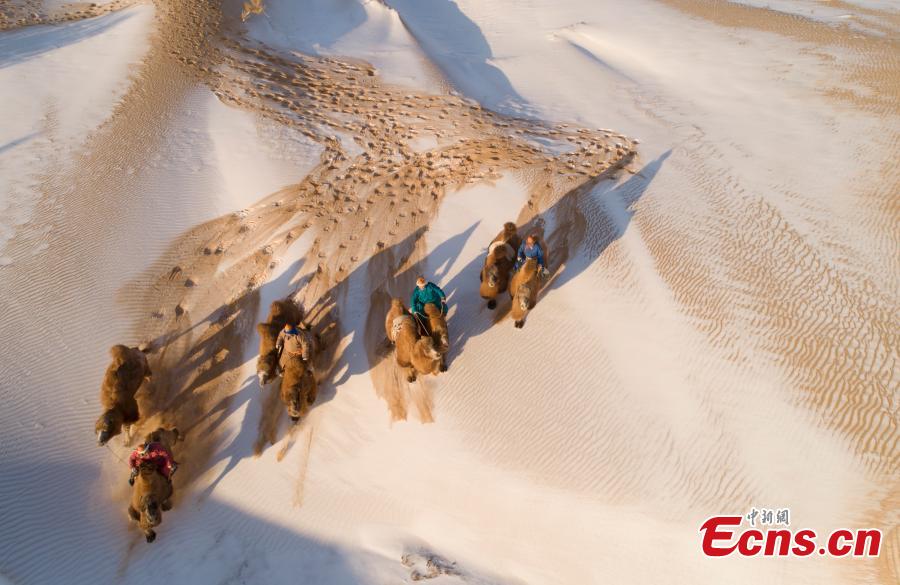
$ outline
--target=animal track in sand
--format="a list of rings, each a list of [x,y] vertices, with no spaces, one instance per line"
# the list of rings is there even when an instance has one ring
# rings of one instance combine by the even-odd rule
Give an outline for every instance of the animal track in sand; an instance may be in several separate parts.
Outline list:
[[[218,4],[185,0],[156,0],[157,31],[130,89],[104,128],[89,142],[92,156],[105,157],[125,168],[130,158],[152,158],[162,146],[152,131],[148,140],[135,140],[146,128],[164,127],[175,101],[198,84],[208,87],[223,104],[250,111],[298,132],[322,147],[318,163],[300,182],[268,196],[254,205],[204,223],[177,237],[149,270],[121,292],[143,309],[133,326],[140,339],[149,338],[158,349],[151,357],[155,377],[144,405],[161,423],[175,425],[187,432],[178,492],[206,473],[219,445],[223,419],[241,398],[242,347],[253,334],[265,285],[289,246],[309,235],[315,240],[305,256],[286,269],[299,276],[295,299],[306,308],[312,330],[333,336],[321,370],[324,393],[333,392],[339,322],[337,307],[352,275],[363,275],[370,290],[410,288],[409,273],[424,256],[423,234],[447,194],[467,185],[514,173],[529,187],[532,205],[518,213],[523,223],[570,191],[630,162],[634,154],[631,141],[610,132],[501,116],[455,95],[432,95],[383,83],[371,65],[358,60],[280,52],[245,39],[237,13],[223,13]],[[411,389],[400,380],[401,388],[377,388],[380,395],[400,397],[392,416],[403,418],[410,409],[424,421],[433,420],[431,393],[421,384]],[[78,177],[86,193],[110,193],[127,187],[124,176]],[[76,20],[131,4],[118,2],[64,13],[64,19]],[[586,150],[555,154],[545,145],[567,145],[576,139]],[[376,386],[392,378],[376,371],[389,365],[377,360],[369,363]],[[368,310],[381,321],[387,307],[374,303]],[[371,344],[379,341],[360,336],[355,343]],[[8,1],[1,2],[0,13],[10,14]]]

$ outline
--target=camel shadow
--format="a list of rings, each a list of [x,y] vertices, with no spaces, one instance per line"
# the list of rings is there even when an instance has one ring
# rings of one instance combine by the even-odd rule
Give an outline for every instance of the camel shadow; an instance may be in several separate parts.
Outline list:
[[[535,224],[543,224],[552,228],[548,240],[552,256],[551,270],[553,275],[542,291],[542,295],[562,287],[590,267],[610,245],[624,235],[635,213],[634,206],[644,194],[671,153],[671,149],[646,164],[636,173],[623,182],[603,181],[586,190],[576,191],[570,201],[560,201],[545,213],[539,215]]]
[[[624,234],[634,214],[633,207],[645,192],[670,154],[671,150],[646,165],[638,172],[619,184],[612,180],[618,169],[612,169],[569,191],[550,207],[519,227],[519,232],[522,236],[536,231],[544,234],[549,248],[549,265],[552,275],[542,288],[535,310],[540,310],[540,298],[549,292],[558,289],[582,273],[596,261],[610,245]],[[447,357],[448,367],[463,352],[467,341],[480,335],[504,319],[510,308],[510,295],[505,291],[498,300],[497,309],[489,310],[479,293],[479,277],[487,247],[484,253],[473,259],[443,286],[449,298],[453,298],[455,307],[448,324],[451,337],[451,348]]]
[[[115,486],[97,482],[107,476],[103,468],[89,462],[43,461],[15,458],[4,460],[4,497],[4,502],[16,501],[14,506],[3,506],[4,530],[0,531],[1,582],[8,578],[23,583],[106,583],[159,582],[161,566],[166,566],[163,580],[176,583],[240,582],[265,583],[324,583],[346,585],[368,582],[361,559],[383,564],[385,557],[365,550],[354,551],[351,563],[346,548],[313,538],[217,499],[210,499],[200,504],[177,499],[173,509],[164,513],[156,542],[149,546],[134,524],[128,521],[125,511],[131,494],[124,473]],[[183,490],[176,474],[176,494]],[[395,562],[400,566],[399,552]]]
[[[445,275],[462,252],[466,244],[481,222],[477,221],[466,229],[447,240],[442,242],[427,254],[424,258],[404,269],[399,266],[389,267],[383,272],[384,278],[373,290],[366,323],[371,323],[371,329],[367,328],[366,339],[368,343],[369,366],[374,367],[391,353],[384,348],[390,348],[384,328],[384,319],[390,307],[391,298],[399,296],[408,310],[411,292],[415,289],[415,280],[420,274],[425,275],[427,279],[437,282]],[[444,289],[447,294],[448,304],[453,303],[455,299],[455,289]],[[429,264],[436,267],[430,274],[426,274],[426,268]]]
[[[303,260],[299,261],[283,272],[279,278],[268,282],[255,292],[258,299],[253,305],[258,307],[258,321],[264,320],[270,301],[286,297],[286,290],[304,308],[305,320],[313,325],[313,332],[331,331],[325,334],[323,353],[317,360],[317,369],[322,368],[318,376],[318,395],[312,410],[332,400],[337,395],[337,388],[354,375],[366,373],[370,367],[364,343],[352,343],[342,352],[338,351],[339,337],[351,334],[358,340],[357,330],[352,325],[360,315],[338,315],[339,307],[345,306],[351,287],[364,287],[370,278],[382,283],[390,280],[392,274],[408,260],[425,231],[424,226],[394,245],[383,248],[356,268],[344,279],[322,292],[318,290],[317,277],[328,277],[319,273],[303,276],[296,284],[291,281],[302,270]],[[201,495],[201,499],[208,498],[224,477],[244,459],[260,455],[267,446],[276,444],[280,440],[286,419],[285,408],[280,399],[280,378],[262,389],[255,375],[242,380],[240,391],[220,399],[205,418],[204,429],[213,431],[235,412],[246,406],[239,432],[224,449],[218,452],[205,467],[209,470],[227,460],[226,465]],[[254,323],[252,340],[248,340],[247,353],[251,354],[258,341]],[[369,307],[367,315],[377,313],[381,309]],[[387,306],[377,317],[382,323]],[[305,304],[302,299],[313,299]]]

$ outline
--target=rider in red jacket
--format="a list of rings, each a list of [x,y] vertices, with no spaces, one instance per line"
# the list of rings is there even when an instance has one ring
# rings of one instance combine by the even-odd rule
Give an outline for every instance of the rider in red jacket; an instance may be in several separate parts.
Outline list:
[[[135,477],[137,476],[141,463],[146,462],[150,462],[154,464],[159,472],[169,481],[177,468],[177,464],[172,455],[161,443],[155,442],[149,442],[135,448],[129,457],[129,465],[131,469],[131,474],[129,480],[129,484],[133,485]]]

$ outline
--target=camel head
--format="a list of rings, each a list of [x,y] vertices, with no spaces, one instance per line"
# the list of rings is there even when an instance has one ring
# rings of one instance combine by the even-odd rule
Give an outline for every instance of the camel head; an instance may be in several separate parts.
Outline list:
[[[439,362],[441,358],[441,355],[435,346],[432,338],[428,337],[424,337],[417,342],[420,346],[421,353],[430,360]]]
[[[183,438],[178,428],[167,428],[161,427],[146,435],[144,439],[145,442],[157,442],[169,445],[171,446]]]
[[[499,269],[496,264],[492,264],[486,268],[486,279],[487,285],[491,288],[495,288],[498,286],[499,276]]]
[[[127,346],[120,344],[116,344],[110,348],[109,352],[114,362],[118,362],[120,364],[124,362],[129,358],[130,354],[130,350]]]
[[[120,410],[114,408],[108,410],[101,415],[96,422],[95,427],[95,431],[97,436],[98,446],[104,446],[113,437],[121,433],[123,422],[123,417]]]
[[[523,285],[518,288],[519,304],[521,311],[526,311],[530,309],[531,289],[529,285]]]
[[[301,400],[299,392],[294,392],[291,397],[290,404],[288,408],[288,413],[291,419],[299,419],[301,412]]]
[[[257,373],[260,385],[263,386],[274,380],[276,374],[277,360],[277,352],[274,350],[264,355],[260,355],[257,362]]]
[[[162,511],[161,501],[153,494],[148,494],[141,497],[140,501],[141,507],[140,511],[142,516],[142,524],[149,528],[155,527],[159,525],[161,521]]]
[[[400,298],[395,297],[391,299],[391,311],[405,312],[405,308],[403,302]]]

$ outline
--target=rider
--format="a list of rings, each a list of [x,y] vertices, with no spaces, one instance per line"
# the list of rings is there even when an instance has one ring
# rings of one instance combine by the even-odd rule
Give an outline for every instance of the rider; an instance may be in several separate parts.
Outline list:
[[[443,315],[447,314],[447,306],[446,295],[442,289],[432,282],[427,282],[424,276],[419,276],[416,281],[416,287],[413,291],[410,300],[410,307],[412,314],[425,323],[428,321],[424,313],[424,306],[430,302],[440,307]]]
[[[279,357],[279,365],[282,371],[284,370],[288,357],[299,356],[311,368],[310,356],[312,343],[310,339],[309,332],[304,328],[287,323],[279,334],[276,341],[276,347]]]
[[[548,272],[544,259],[543,252],[536,234],[530,234],[518,249],[517,258],[514,268],[517,271],[526,260],[534,257],[542,274],[546,276]]]
[[[131,469],[129,480],[129,484],[133,485],[136,477],[138,474],[141,463],[146,462],[150,462],[154,464],[159,472],[171,483],[172,477],[178,466],[172,455],[166,447],[161,443],[153,441],[148,441],[136,447],[129,457],[129,465]]]

